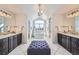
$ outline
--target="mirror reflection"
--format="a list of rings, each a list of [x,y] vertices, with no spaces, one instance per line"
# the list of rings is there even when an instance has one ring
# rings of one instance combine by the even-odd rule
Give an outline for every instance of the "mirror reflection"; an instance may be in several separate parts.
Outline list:
[[[6,30],[4,29],[5,23],[5,18],[1,16],[0,17],[0,32],[4,32]]]
[[[79,16],[71,17],[70,18],[65,16],[62,21],[62,25],[60,26],[58,26],[56,27],[58,31],[66,33],[79,34]]]

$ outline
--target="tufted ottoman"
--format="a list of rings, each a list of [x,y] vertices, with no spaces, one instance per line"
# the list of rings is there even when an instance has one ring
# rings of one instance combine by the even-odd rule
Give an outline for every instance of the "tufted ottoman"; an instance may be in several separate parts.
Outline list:
[[[50,55],[51,53],[50,49],[46,41],[32,41],[28,49],[27,50],[27,54],[30,55]]]

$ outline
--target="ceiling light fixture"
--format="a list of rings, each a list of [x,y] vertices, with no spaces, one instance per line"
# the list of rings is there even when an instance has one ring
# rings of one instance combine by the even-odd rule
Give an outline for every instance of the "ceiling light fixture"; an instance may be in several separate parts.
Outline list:
[[[41,16],[43,14],[44,10],[42,9],[42,5],[40,4],[38,4],[38,16]]]

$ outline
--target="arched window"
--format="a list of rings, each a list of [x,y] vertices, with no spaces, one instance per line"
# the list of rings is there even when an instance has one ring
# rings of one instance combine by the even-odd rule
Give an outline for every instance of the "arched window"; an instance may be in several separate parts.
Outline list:
[[[44,21],[42,20],[36,20],[34,23],[35,26],[34,27],[39,30],[43,30],[44,28]]]

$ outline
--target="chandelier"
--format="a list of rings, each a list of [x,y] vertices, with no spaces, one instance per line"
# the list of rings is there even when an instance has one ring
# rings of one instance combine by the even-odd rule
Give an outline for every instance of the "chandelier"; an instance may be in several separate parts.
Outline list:
[[[38,16],[39,16],[43,15],[44,11],[44,7],[40,4],[38,4]]]

